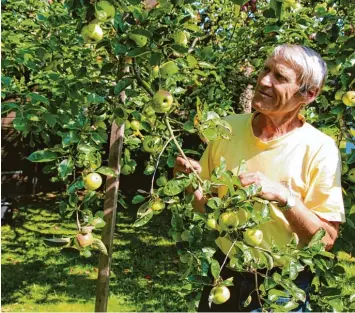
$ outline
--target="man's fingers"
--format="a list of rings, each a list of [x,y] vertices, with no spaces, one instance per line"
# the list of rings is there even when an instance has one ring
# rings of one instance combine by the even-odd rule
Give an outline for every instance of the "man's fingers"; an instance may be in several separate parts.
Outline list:
[[[179,156],[176,158],[175,165],[175,171],[178,172],[190,173],[192,172],[192,168],[196,171],[200,172],[201,168],[200,164],[196,161],[192,159],[189,159],[189,161],[185,160],[183,157]]]

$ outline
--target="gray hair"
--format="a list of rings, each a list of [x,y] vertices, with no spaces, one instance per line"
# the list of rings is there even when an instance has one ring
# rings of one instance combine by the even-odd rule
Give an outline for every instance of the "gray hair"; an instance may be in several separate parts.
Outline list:
[[[317,52],[312,49],[308,47],[299,45],[283,44],[284,45],[277,46],[271,54],[271,58],[276,57],[274,58],[281,57],[286,60],[285,61],[290,63],[297,71],[298,69],[300,84],[300,92],[304,93],[315,88],[319,89],[318,90],[317,95],[319,95],[323,86],[324,86],[327,74],[327,66],[325,62],[322,58]]]

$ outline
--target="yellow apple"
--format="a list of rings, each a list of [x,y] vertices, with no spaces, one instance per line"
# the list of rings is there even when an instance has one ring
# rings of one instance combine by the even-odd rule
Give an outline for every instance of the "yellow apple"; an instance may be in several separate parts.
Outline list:
[[[98,23],[91,23],[88,25],[86,25],[82,28],[81,33],[82,37],[83,37],[85,42],[91,43],[95,43],[100,41],[103,37],[103,31],[101,27]]]
[[[347,106],[351,107],[355,106],[355,91],[349,91],[345,93],[342,98],[343,103]]]

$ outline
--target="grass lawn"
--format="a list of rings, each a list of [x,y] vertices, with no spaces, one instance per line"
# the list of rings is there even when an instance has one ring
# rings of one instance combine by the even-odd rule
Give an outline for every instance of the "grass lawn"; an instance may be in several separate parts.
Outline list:
[[[2,264],[1,268],[2,312],[94,312],[96,282],[98,267],[98,253],[94,252],[90,258],[68,259],[61,255],[58,248],[50,248],[43,243],[43,238],[50,238],[54,236],[76,234],[75,223],[63,222],[57,211],[55,203],[55,197],[39,198],[22,198],[18,209],[18,213],[11,225],[2,225]],[[135,212],[126,210],[118,212],[114,244],[114,249],[110,288],[110,297],[108,305],[108,311],[115,312],[135,312],[144,311],[158,312],[188,311],[188,306],[180,293],[182,284],[179,278],[183,270],[178,260],[177,252],[173,242],[169,239],[168,232],[170,221],[169,212],[164,212],[142,228],[133,228],[132,224],[135,219]]]
[[[25,197],[20,200],[17,214],[12,223],[1,227],[1,248],[2,254],[1,279],[1,290],[2,312],[94,312],[96,280],[98,273],[98,252],[94,251],[90,258],[68,259],[61,255],[58,248],[50,248],[44,244],[43,238],[66,236],[76,233],[75,221],[63,221],[57,212],[56,197],[48,195],[45,197]],[[128,210],[119,209],[114,240],[114,249],[110,287],[110,296],[108,306],[108,312],[187,312],[189,308],[183,297],[182,282],[178,279],[184,271],[183,266],[179,261],[174,243],[169,239],[168,232],[170,219],[167,209],[142,228],[132,228],[135,217],[136,209]],[[343,263],[345,273],[341,282],[333,282],[340,287],[341,294],[348,297],[355,292],[355,263]],[[323,293],[311,298],[314,304],[325,299]],[[100,237],[98,230],[95,236]]]

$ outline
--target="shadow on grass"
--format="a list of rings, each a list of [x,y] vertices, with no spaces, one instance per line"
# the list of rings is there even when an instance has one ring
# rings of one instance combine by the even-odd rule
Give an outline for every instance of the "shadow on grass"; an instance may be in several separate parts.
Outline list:
[[[46,199],[41,198],[23,199],[22,203],[19,202],[19,211],[11,226],[7,225],[2,227],[2,305],[8,305],[19,303],[54,304],[87,302],[94,303],[96,294],[96,283],[98,268],[98,252],[94,251],[90,258],[67,259],[59,253],[60,249],[48,247],[42,242],[44,238],[75,235],[75,223],[72,219],[65,221],[58,215],[54,198]],[[115,307],[108,310],[115,311],[126,310],[131,307],[133,311],[160,312],[165,311],[187,311],[187,306],[180,294],[182,283],[179,279],[182,273],[174,243],[169,239],[168,232],[170,221],[170,213],[166,211],[156,217],[148,224],[140,228],[133,228],[135,212],[131,211],[118,212],[114,243],[114,248],[110,282],[110,298],[116,298]],[[100,237],[99,230],[95,237]]]

